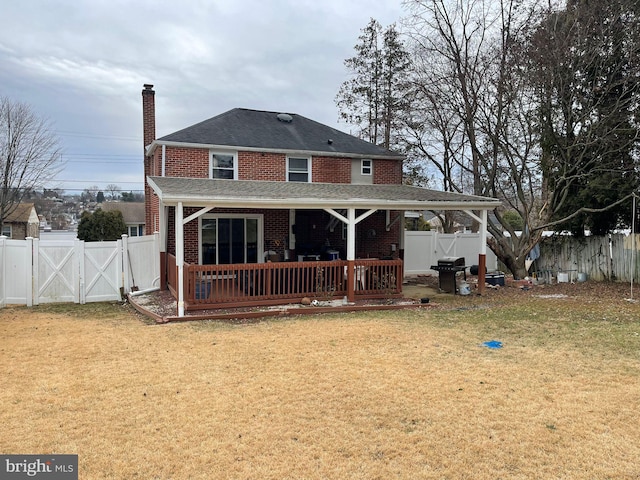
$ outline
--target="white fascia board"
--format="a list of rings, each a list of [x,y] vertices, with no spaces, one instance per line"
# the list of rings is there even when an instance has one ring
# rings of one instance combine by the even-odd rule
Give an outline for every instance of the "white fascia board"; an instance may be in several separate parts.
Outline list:
[[[223,145],[192,143],[154,140],[150,145],[146,147],[146,156],[151,156],[156,148],[163,145],[168,147],[195,148],[217,150],[238,152],[239,151],[253,152],[276,153],[288,155],[297,155],[331,157],[369,159],[376,159],[395,160],[400,161],[406,158],[402,155],[375,155],[339,152],[292,150],[267,148]]]
[[[413,210],[417,209],[432,210],[492,210],[501,204],[485,202],[480,204],[445,202],[419,202],[356,200],[352,199],[336,200],[331,201],[314,199],[305,200],[299,199],[271,199],[257,198],[253,199],[247,198],[212,197],[208,198],[183,196],[168,196],[164,195],[161,199],[165,205],[175,206],[180,202],[186,205],[194,207],[203,207],[214,205],[218,207],[243,208],[290,209],[323,209],[327,208],[340,209],[350,208],[388,210]]]
[[[155,182],[148,176],[146,178],[147,183],[158,197],[159,197],[160,202],[163,202],[162,193],[162,192]]]

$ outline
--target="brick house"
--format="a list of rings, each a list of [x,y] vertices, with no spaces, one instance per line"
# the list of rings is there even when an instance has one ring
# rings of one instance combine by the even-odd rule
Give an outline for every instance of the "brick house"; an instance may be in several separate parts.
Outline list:
[[[403,211],[411,209],[463,209],[483,224],[484,214],[474,215],[471,210],[485,212],[498,204],[493,199],[440,192],[402,185],[402,156],[297,114],[261,111],[237,108],[160,138],[155,136],[155,93],[151,84],[142,89],[144,137],[145,221],[148,232],[159,231],[162,239],[161,260],[169,287],[178,299],[179,314],[185,309],[218,306],[282,303],[311,294],[330,296],[343,295],[349,299],[401,295],[403,230]]]
[[[39,219],[35,207],[33,203],[19,203],[6,217],[2,225],[2,230],[0,234],[10,239],[19,240],[23,240],[28,237],[39,238]]]

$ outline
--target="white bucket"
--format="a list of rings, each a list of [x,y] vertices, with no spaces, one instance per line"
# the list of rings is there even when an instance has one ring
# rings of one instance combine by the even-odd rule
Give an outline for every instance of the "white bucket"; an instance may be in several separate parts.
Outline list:
[[[567,273],[563,273],[559,272],[557,276],[557,282],[560,283],[568,283],[569,279],[569,274]]]
[[[464,282],[460,284],[459,290],[459,294],[462,295],[469,295],[471,292],[470,285],[465,282]]]
[[[580,282],[585,282],[587,279],[587,274],[583,272],[578,272],[577,277],[577,281]]]

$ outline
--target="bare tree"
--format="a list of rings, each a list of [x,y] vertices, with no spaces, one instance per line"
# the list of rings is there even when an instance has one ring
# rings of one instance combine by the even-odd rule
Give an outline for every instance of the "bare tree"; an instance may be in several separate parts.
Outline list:
[[[87,188],[85,188],[81,195],[81,200],[84,202],[95,202],[97,194],[100,189],[97,185],[94,185]]]
[[[598,179],[607,171],[614,178],[626,179],[633,171],[632,163],[621,161],[632,158],[637,139],[637,127],[631,124],[631,109],[637,105],[637,45],[619,31],[637,32],[638,16],[628,7],[600,10],[589,2],[571,1],[575,8],[564,10],[547,5],[546,10],[519,0],[484,1],[480,0],[412,0],[409,26],[417,68],[415,82],[421,109],[412,119],[413,145],[440,170],[445,189],[499,198],[504,202],[489,219],[490,247],[516,277],[526,276],[525,258],[540,238],[543,228],[562,223],[582,212],[599,212],[603,205],[570,204],[571,195],[585,178]],[[515,232],[507,212],[516,212],[525,225],[522,232]],[[614,0],[621,5],[628,0]],[[617,203],[611,200],[606,209]],[[616,44],[628,49],[624,53]]]
[[[117,200],[119,196],[119,191],[120,193],[121,189],[118,185],[112,184],[108,184],[106,187],[106,191],[109,192],[111,200]]]
[[[48,121],[37,116],[31,108],[26,104],[14,101],[6,97],[0,97],[0,227],[4,221],[32,191],[43,187],[44,183],[56,177],[62,167],[61,152],[57,138],[53,133],[52,128]]]
[[[480,195],[490,195],[507,201],[504,208],[497,209],[488,229],[499,240],[491,245],[498,256],[516,275],[524,273],[524,258],[531,247],[520,237],[516,237],[508,221],[503,228],[501,213],[512,207],[511,203],[521,206],[532,199],[524,192],[533,190],[532,184],[537,181],[534,171],[528,177],[521,150],[527,151],[537,140],[530,135],[530,125],[521,121],[512,124],[506,118],[520,113],[513,102],[518,98],[518,84],[513,85],[514,69],[517,65],[513,60],[519,32],[532,16],[532,9],[517,11],[513,0],[503,0],[499,2],[428,0],[410,1],[412,15],[407,24],[414,56],[416,104],[420,106],[410,124],[408,142],[424,156],[439,173],[445,190]],[[504,149],[502,141],[506,139],[519,149]]]

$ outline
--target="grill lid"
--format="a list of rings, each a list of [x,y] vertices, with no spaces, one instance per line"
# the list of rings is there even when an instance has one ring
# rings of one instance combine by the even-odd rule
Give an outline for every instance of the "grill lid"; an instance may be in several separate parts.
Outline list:
[[[465,258],[463,257],[442,257],[442,258],[438,260],[438,265],[445,266],[464,266],[465,264]]]

